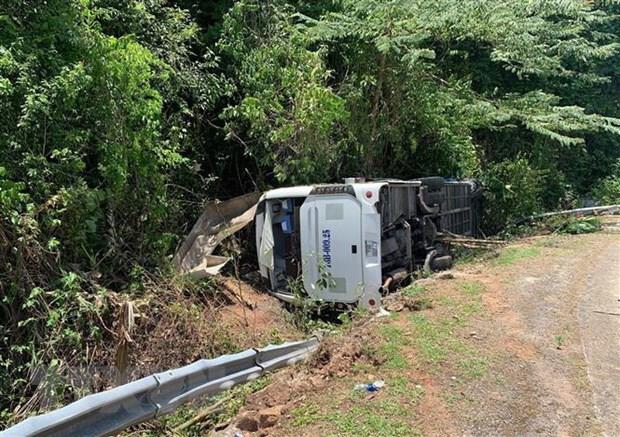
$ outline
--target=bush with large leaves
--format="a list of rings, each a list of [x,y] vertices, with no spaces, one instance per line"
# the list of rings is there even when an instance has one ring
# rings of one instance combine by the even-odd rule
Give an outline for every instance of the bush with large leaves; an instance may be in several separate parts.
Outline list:
[[[100,292],[108,288],[119,290],[125,287],[135,266],[158,267],[174,247],[178,219],[186,216],[179,203],[184,198],[169,187],[174,180],[188,170],[193,151],[190,131],[195,111],[204,111],[218,91],[217,81],[190,52],[196,29],[181,11],[163,6],[165,2],[88,2],[61,0],[33,1],[3,2],[0,11],[0,218],[1,264],[0,269],[2,376],[0,380],[3,408],[31,393],[28,377],[37,365],[69,360],[75,366],[85,359],[84,346],[97,340],[94,321],[104,310]],[[148,16],[165,17],[143,34],[134,33]],[[117,27],[111,26],[107,18],[116,13]]]

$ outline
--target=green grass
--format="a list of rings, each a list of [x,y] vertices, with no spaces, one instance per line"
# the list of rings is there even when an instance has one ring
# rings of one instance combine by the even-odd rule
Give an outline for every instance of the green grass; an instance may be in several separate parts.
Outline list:
[[[337,405],[332,405],[321,408],[316,402],[297,407],[291,410],[291,424],[296,428],[319,424],[323,430],[320,434],[336,436],[344,435],[351,436],[419,436],[419,432],[411,427],[410,423],[414,408],[425,392],[422,387],[414,385],[414,382],[403,376],[397,376],[387,380],[385,386],[380,393],[381,398],[372,400],[367,398],[368,393],[361,391],[351,391],[346,397],[345,404],[349,406],[344,408]]]
[[[309,405],[295,409],[292,413],[293,419],[292,424],[296,426],[319,424],[330,431],[322,433],[327,435],[410,436],[420,435],[418,431],[412,428],[410,422],[414,407],[423,396],[425,390],[400,372],[411,365],[403,353],[403,348],[410,346],[410,341],[407,332],[391,323],[378,326],[379,342],[374,353],[381,357],[384,361],[381,367],[386,384],[381,390],[378,399],[369,400],[365,391],[352,391],[346,395],[347,408],[331,408],[329,413],[323,413],[315,406]],[[367,370],[364,365],[356,370]]]
[[[386,380],[385,390],[387,390],[388,395],[407,399],[411,402],[416,403],[424,396],[424,387],[415,384],[412,380],[405,376],[392,376],[387,382]]]
[[[448,296],[443,295],[436,297],[435,300],[440,303],[441,306],[448,307],[455,307],[459,304],[458,303],[455,298]]]
[[[465,295],[465,300],[459,302],[452,305],[457,309],[460,320],[465,320],[474,315],[481,313],[483,309],[481,294],[485,291],[485,287],[482,283],[473,281],[460,283],[460,291]]]
[[[409,394],[411,390],[410,385],[410,381],[407,377],[401,376],[397,376],[391,378],[386,386],[388,393],[396,395],[400,395],[400,396]]]
[[[457,318],[457,324],[463,325],[468,318],[482,312],[483,308],[481,296],[485,289],[484,283],[473,281],[460,282],[459,289],[462,293],[464,298],[444,295],[434,298],[440,307],[449,308]]]
[[[476,281],[459,281],[457,287],[458,293],[447,296],[437,296],[439,313],[394,313],[394,319],[384,319],[384,323],[377,326],[377,341],[367,342],[365,356],[380,358],[382,363],[377,367],[364,363],[354,364],[354,375],[374,374],[385,380],[385,385],[374,399],[370,399],[365,391],[353,391],[353,384],[360,382],[369,382],[354,376],[339,396],[329,396],[334,405],[329,404],[329,400],[311,403],[292,410],[291,430],[307,426],[323,435],[370,436],[414,436],[420,433],[411,426],[416,407],[424,395],[424,388],[405,372],[411,367],[422,365],[429,373],[449,372],[465,384],[486,375],[490,366],[489,360],[484,354],[468,344],[463,332],[472,316],[482,311],[482,295],[485,291],[485,285]],[[427,291],[423,286],[415,285],[402,290],[404,295],[419,297]],[[416,362],[410,362],[407,352],[409,348],[416,350]],[[455,394],[454,403],[463,400]],[[398,322],[404,320],[410,323],[403,325]]]
[[[383,366],[388,369],[403,369],[409,366],[407,360],[402,353],[402,348],[408,344],[407,340],[402,331],[398,328],[392,325],[383,325],[379,327],[379,332],[383,340],[383,342],[379,348],[379,353],[385,361]]]
[[[540,249],[536,247],[509,247],[502,250],[498,258],[494,262],[495,265],[510,265],[524,259],[536,257],[540,255]]]
[[[446,360],[448,354],[447,343],[450,336],[450,328],[448,324],[442,326],[432,322],[423,315],[419,314],[413,314],[410,319],[415,329],[414,339],[417,347],[423,359],[429,364],[436,365]]]
[[[465,265],[474,263],[478,262],[490,253],[489,249],[468,248],[457,247],[455,250],[455,265]]]
[[[354,362],[352,369],[355,374],[357,374],[370,373],[374,368],[371,364],[367,363],[360,362],[356,362],[355,364]],[[372,354],[376,354],[376,350],[372,352],[374,353]],[[366,354],[368,356],[372,356],[367,354]]]
[[[404,345],[406,342],[406,340],[401,329],[392,325],[387,324],[379,326],[379,331],[383,339],[387,342],[397,345]]]
[[[424,285],[414,283],[407,287],[402,290],[401,293],[404,297],[410,298],[414,298],[414,305],[410,309],[418,311],[426,309],[432,308],[432,304],[431,300],[427,295],[427,290]]]
[[[479,378],[487,372],[489,364],[487,359],[466,344],[459,332],[468,324],[471,317],[482,312],[483,308],[481,296],[485,289],[484,284],[474,281],[467,281],[459,284],[459,289],[463,297],[453,297],[443,296],[438,299],[442,307],[449,310],[452,317],[447,317],[437,320],[432,320],[422,314],[417,313],[410,316],[410,321],[414,329],[412,338],[419,353],[431,372],[438,372],[443,364],[454,366],[465,376],[469,378]]]
[[[369,436],[416,436],[420,435],[419,431],[411,427],[408,420],[412,413],[409,408],[398,400],[389,398],[378,402],[370,402],[364,399],[360,399],[358,403],[346,411],[335,412],[328,415],[329,422],[336,428],[336,432],[330,435]]]
[[[472,281],[470,282],[464,282],[460,284],[460,289],[467,295],[473,297],[479,296],[485,289],[484,285],[479,282]]]
[[[414,283],[409,286],[403,289],[401,292],[402,295],[408,297],[416,297],[421,295],[426,292],[426,288],[423,286],[425,285],[419,284]]]
[[[292,409],[291,412],[292,420],[292,424],[297,427],[302,426],[306,426],[311,425],[320,421],[324,418],[324,414],[322,414],[319,407],[315,404],[307,404]]]
[[[473,357],[461,359],[458,364],[459,369],[469,378],[479,378],[483,376],[487,373],[489,366],[489,360],[484,357],[479,357],[473,356]],[[474,354],[471,351],[470,354]]]
[[[443,395],[443,399],[447,402],[448,405],[452,406],[459,403],[460,402],[465,398],[460,392],[456,391],[449,391]]]

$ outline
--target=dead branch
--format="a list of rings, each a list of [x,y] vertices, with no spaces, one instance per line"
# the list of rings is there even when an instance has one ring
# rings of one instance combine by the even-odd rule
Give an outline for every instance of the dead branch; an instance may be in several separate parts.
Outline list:
[[[202,421],[211,415],[215,413],[221,412],[224,408],[224,404],[232,399],[232,396],[228,396],[223,398],[215,403],[202,410],[196,415],[194,417],[173,429],[173,433],[177,433],[186,429]]]

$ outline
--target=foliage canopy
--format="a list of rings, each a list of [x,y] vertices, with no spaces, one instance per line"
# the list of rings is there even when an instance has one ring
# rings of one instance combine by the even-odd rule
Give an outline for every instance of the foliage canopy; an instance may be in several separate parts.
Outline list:
[[[324,182],[354,175],[409,178],[433,175],[479,178],[487,187],[486,230],[493,233],[515,218],[553,208],[570,206],[593,195],[604,202],[620,202],[620,39],[620,6],[612,2],[572,0],[237,0],[0,0],[0,370],[0,404],[8,409],[21,408],[33,389],[29,378],[36,366],[58,360],[83,363],[85,347],[100,340],[97,320],[107,317],[105,299],[113,292],[135,292],[142,272],[163,269],[178,240],[193,222],[204,199],[228,196],[281,184]]]

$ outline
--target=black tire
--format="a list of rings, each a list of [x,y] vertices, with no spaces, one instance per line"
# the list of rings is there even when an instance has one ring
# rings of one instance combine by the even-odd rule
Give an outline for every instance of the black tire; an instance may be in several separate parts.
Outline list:
[[[436,191],[441,189],[445,185],[445,181],[444,178],[440,177],[426,177],[424,178],[420,178],[419,181],[423,183],[421,184],[428,188],[428,191]]]
[[[451,268],[453,264],[453,261],[452,256],[448,255],[444,255],[446,256],[439,256],[432,259],[431,263],[431,267],[433,271],[436,271],[447,270]]]

